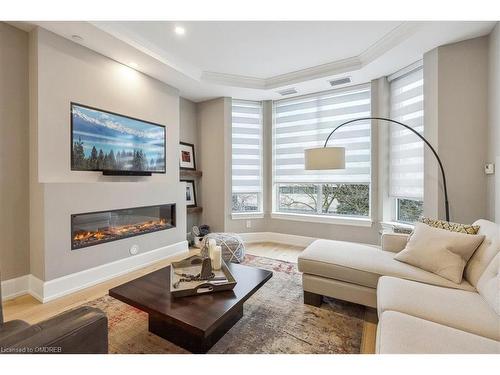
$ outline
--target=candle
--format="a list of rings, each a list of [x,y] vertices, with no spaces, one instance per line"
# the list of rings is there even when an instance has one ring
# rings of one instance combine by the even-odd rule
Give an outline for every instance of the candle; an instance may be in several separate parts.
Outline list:
[[[221,269],[222,259],[222,251],[221,246],[215,246],[212,251],[211,262],[212,260],[212,266],[214,270],[219,270]]]
[[[209,239],[208,244],[208,255],[212,260],[212,252],[216,245],[216,240],[214,239]]]

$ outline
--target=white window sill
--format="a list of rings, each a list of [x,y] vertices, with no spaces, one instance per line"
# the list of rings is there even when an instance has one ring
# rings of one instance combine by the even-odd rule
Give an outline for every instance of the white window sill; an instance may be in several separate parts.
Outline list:
[[[264,218],[264,213],[262,212],[251,212],[253,213],[247,212],[243,212],[245,213],[233,213],[232,212],[231,217],[233,220],[246,219],[260,219]]]
[[[412,224],[405,223],[394,221],[383,221],[379,223],[385,228],[389,228],[391,229],[397,226],[398,227],[400,227],[414,230],[414,225]]]
[[[333,216],[311,215],[307,214],[287,213],[274,212],[271,214],[271,218],[285,220],[289,220],[306,222],[319,223],[333,224],[342,225],[357,226],[366,227],[371,227],[373,223],[371,219],[367,218],[359,218],[347,217]]]

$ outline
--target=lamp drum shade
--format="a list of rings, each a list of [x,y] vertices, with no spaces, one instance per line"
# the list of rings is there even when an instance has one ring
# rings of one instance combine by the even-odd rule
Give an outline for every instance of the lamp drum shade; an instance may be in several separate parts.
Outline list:
[[[345,147],[321,147],[319,148],[305,149],[305,170],[324,170],[345,169]]]

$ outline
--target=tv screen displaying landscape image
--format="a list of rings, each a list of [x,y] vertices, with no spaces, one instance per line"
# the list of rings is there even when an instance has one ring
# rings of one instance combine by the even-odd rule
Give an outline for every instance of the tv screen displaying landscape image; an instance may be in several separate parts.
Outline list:
[[[100,171],[124,171],[165,173],[165,126],[148,122],[109,112],[78,104],[71,103],[72,150],[71,165],[71,170]]]

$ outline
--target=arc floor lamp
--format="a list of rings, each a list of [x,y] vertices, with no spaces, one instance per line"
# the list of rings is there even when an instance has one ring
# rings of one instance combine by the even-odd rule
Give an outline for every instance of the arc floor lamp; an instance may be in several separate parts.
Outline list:
[[[449,206],[446,179],[444,169],[441,161],[437,153],[430,143],[419,133],[411,127],[400,122],[392,119],[381,117],[364,117],[347,121],[334,128],[328,136],[323,147],[308,149],[305,150],[305,170],[320,170],[345,169],[345,147],[328,147],[328,143],[333,134],[340,128],[344,126],[355,122],[369,120],[378,120],[397,124],[409,130],[421,139],[430,149],[437,160],[439,165],[442,177],[445,202],[446,221],[450,221],[449,214]]]

